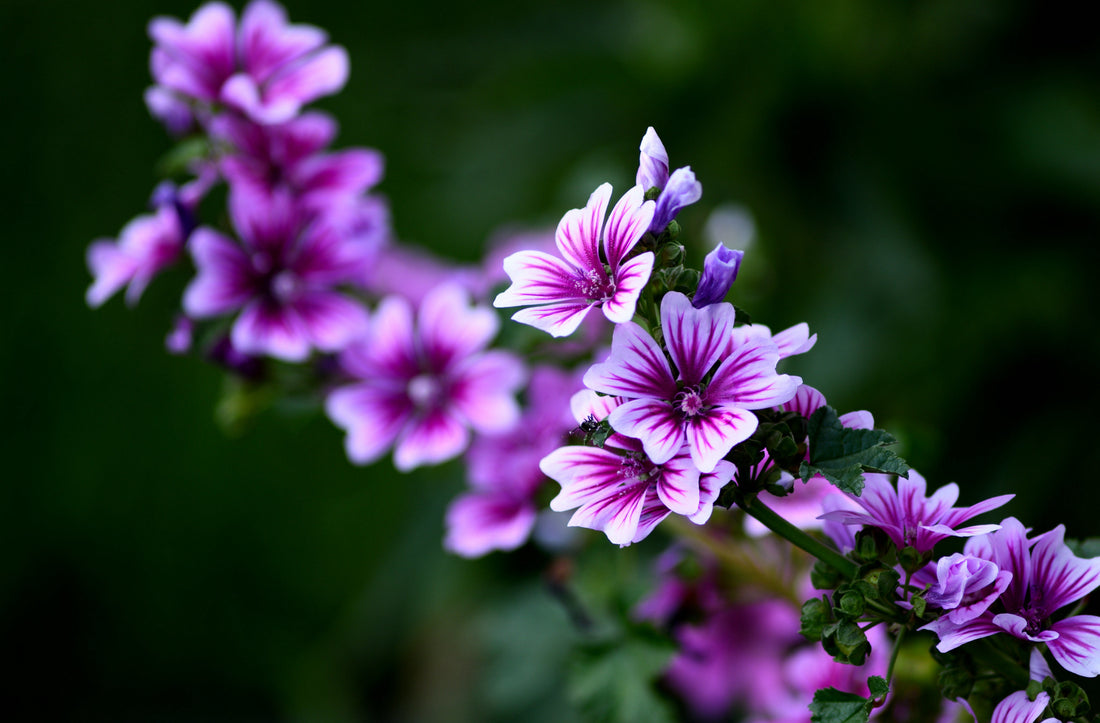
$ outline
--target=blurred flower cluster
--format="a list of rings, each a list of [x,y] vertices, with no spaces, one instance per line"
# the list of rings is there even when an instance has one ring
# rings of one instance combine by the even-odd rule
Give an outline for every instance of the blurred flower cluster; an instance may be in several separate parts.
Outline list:
[[[960,508],[954,483],[928,494],[925,479],[890,449],[894,441],[865,410],[838,415],[821,392],[781,369],[786,359],[811,351],[818,337],[803,323],[775,333],[727,301],[746,254],[720,243],[692,269],[677,216],[702,198],[702,185],[688,165],[671,171],[667,150],[652,127],[642,137],[635,183],[617,198],[610,183],[599,184],[583,207],[567,211],[554,232],[513,234],[499,240],[482,266],[457,266],[395,240],[386,203],[375,191],[383,176],[383,156],[370,148],[332,149],[338,123],[308,104],[343,88],[349,72],[347,53],[316,27],[289,23],[281,6],[254,0],[239,15],[221,2],[205,4],[185,23],[166,17],[150,22],[152,87],[144,95],[150,111],[179,142],[170,166],[178,176],[153,190],[150,211],[88,249],[88,304],[95,308],[121,290],[132,305],[160,272],[179,265],[190,272],[166,346],[175,354],[196,354],[224,368],[237,394],[271,393],[309,398],[344,432],[347,457],[359,465],[389,456],[400,471],[462,459],[468,487],[446,511],[444,547],[467,558],[520,547],[533,538],[548,560],[582,559],[585,542],[564,527],[595,529],[622,548],[644,540],[660,527],[673,544],[656,561],[654,588],[619,610],[624,635],[655,636],[670,644],[656,674],[643,670],[644,690],[689,718],[769,722],[899,720],[1089,720],[1087,698],[1076,683],[1052,676],[1046,654],[1068,675],[1100,675],[1100,618],[1080,613],[1081,601],[1100,585],[1100,561],[1067,544],[1062,526],[1036,536],[1013,516],[998,524],[967,524],[1011,500],[1004,494]],[[501,320],[494,308],[518,308],[500,346]],[[965,537],[963,551],[946,554],[939,544]]]

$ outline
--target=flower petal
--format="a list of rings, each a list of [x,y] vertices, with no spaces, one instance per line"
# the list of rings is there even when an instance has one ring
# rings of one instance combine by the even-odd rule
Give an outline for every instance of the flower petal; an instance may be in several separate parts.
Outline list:
[[[292,302],[293,309],[302,320],[312,345],[325,352],[335,352],[344,348],[352,341],[366,333],[369,321],[366,308],[351,298],[335,292],[318,290],[303,293]]]
[[[583,382],[586,386],[598,392],[629,397],[647,397],[671,400],[676,392],[676,386],[663,351],[650,335],[638,324],[628,322],[616,325],[613,334],[611,357],[607,361],[593,365],[584,375]]]
[[[589,301],[585,300],[578,301],[568,301],[527,308],[516,312],[511,318],[517,322],[529,325],[544,331],[556,338],[568,336],[575,332],[593,307]]]
[[[948,652],[968,642],[1004,632],[1002,628],[994,624],[991,618],[987,615],[973,619],[961,624],[950,621],[947,616],[943,616],[919,628],[921,630],[930,630],[937,634],[940,641],[936,647],[939,652]]]
[[[727,303],[709,305],[697,310],[683,293],[672,291],[664,296],[661,306],[661,326],[670,355],[679,373],[679,380],[688,385],[694,385],[701,381],[718,359],[726,344],[734,323],[734,307]]]
[[[413,417],[405,427],[396,444],[394,456],[394,466],[400,471],[405,472],[425,464],[437,464],[459,455],[466,447],[469,441],[469,433],[463,422],[447,409],[436,408],[427,410]]]
[[[309,330],[299,315],[290,307],[258,299],[248,303],[231,329],[231,340],[234,347],[245,354],[267,355],[287,361],[304,361],[309,355],[311,348]]]
[[[227,237],[203,226],[192,233],[189,247],[199,273],[190,283],[184,292],[183,307],[189,317],[203,318],[219,315],[243,306],[253,296],[253,286],[251,266],[248,256],[239,246]]]
[[[732,463],[722,459],[716,466],[713,472],[701,474],[699,483],[700,489],[700,503],[698,509],[688,517],[692,523],[701,525],[708,521],[713,511],[713,506],[719,495],[722,488],[732,479],[736,469]]]
[[[755,431],[758,425],[758,418],[750,411],[738,408],[723,408],[719,407],[706,411],[698,416],[686,419],[684,430],[692,459],[701,472],[710,472],[714,470],[719,460],[727,454],[733,446],[749,438]]]
[[[440,372],[463,360],[471,354],[485,348],[496,334],[499,327],[499,318],[490,308],[471,305],[468,293],[457,284],[449,283],[437,287],[424,298],[418,311],[418,333],[422,353],[429,369],[434,372]]]
[[[338,426],[347,431],[345,445],[348,458],[355,464],[366,464],[379,458],[392,444],[412,414],[412,405],[404,393],[367,384],[356,384],[335,389],[327,398],[325,404],[326,414]]]
[[[613,429],[626,436],[640,440],[647,455],[655,464],[665,464],[680,450],[684,442],[684,425],[676,415],[669,403],[653,399],[630,400],[610,412],[608,419]]]
[[[743,343],[734,346],[726,358],[720,365],[707,389],[708,401],[713,404],[732,403],[747,410],[778,406],[792,399],[802,381],[799,377],[775,373],[779,355],[775,346],[769,341],[745,339]]]
[[[1060,525],[1039,537],[1031,552],[1032,567],[1031,597],[1040,599],[1045,612],[1049,614],[1070,603],[1077,601],[1100,586],[1100,557],[1085,559],[1076,557],[1064,542],[1065,525]]]
[[[1047,642],[1048,648],[1057,662],[1070,672],[1083,677],[1095,677],[1100,674],[1100,617],[1089,615],[1078,615],[1054,623],[1051,629],[1058,634],[1058,638]]]
[[[262,84],[279,68],[322,46],[328,40],[324,30],[308,25],[290,25],[281,6],[266,0],[252,0],[242,13],[239,40],[239,47],[242,65],[257,82]]]
[[[639,296],[650,278],[655,258],[653,252],[646,252],[631,259],[615,271],[615,294],[601,305],[606,318],[616,324],[628,322],[633,318]]]
[[[700,504],[700,473],[687,454],[681,453],[662,465],[656,483],[657,496],[668,509],[682,515],[693,515],[698,511]]]
[[[520,408],[513,395],[523,383],[526,375],[521,361],[513,354],[499,350],[492,350],[471,358],[457,370],[450,392],[450,400],[476,430],[483,433],[495,433],[504,432],[513,428],[520,418]]]
[[[634,247],[648,228],[652,219],[655,206],[653,202],[644,200],[644,190],[639,186],[634,186],[617,202],[608,218],[603,230],[605,257],[615,277],[621,262]]]
[[[503,266],[513,284],[496,296],[493,305],[498,308],[573,300],[587,304],[591,302],[579,291],[577,271],[564,261],[544,252],[527,250],[514,253],[504,259]]]
[[[594,191],[583,209],[573,209],[567,212],[560,221],[555,234],[555,242],[563,258],[570,264],[582,272],[593,271],[603,272],[603,263],[599,256],[599,236],[612,191],[610,183],[604,183]]]
[[[1034,723],[1039,717],[1047,706],[1050,700],[1049,695],[1045,692],[1040,691],[1034,701],[1030,700],[1026,691],[1016,691],[1002,700],[993,711],[991,723]]]
[[[513,550],[523,544],[530,535],[536,521],[536,509],[530,501],[499,493],[474,492],[461,495],[449,505],[445,518],[447,533],[443,544],[445,549],[467,558],[479,557],[493,550]]]

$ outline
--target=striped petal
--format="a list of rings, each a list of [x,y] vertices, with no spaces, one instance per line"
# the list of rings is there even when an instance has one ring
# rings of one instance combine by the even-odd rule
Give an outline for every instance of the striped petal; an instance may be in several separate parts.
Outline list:
[[[697,310],[683,293],[669,291],[663,299],[661,306],[661,324],[670,355],[679,372],[679,379],[686,384],[693,385],[701,381],[718,359],[733,328],[734,320],[734,307],[728,303],[713,304]]]
[[[799,377],[775,373],[779,357],[776,348],[773,343],[750,340],[736,348],[720,365],[707,389],[708,401],[713,404],[734,403],[741,408],[756,409],[778,406],[792,399],[802,381]]]
[[[581,300],[567,301],[522,309],[510,317],[516,322],[526,324],[544,331],[557,338],[568,336],[576,331],[593,306],[588,300]]]
[[[992,715],[991,723],[1034,723],[1042,714],[1050,700],[1048,693],[1040,691],[1034,701],[1030,700],[1026,691],[1017,691],[1004,698],[995,708]]]
[[[707,411],[700,416],[689,418],[683,426],[692,459],[701,472],[712,472],[718,463],[730,450],[733,446],[749,438],[758,427],[758,419],[751,411],[738,408],[722,408],[718,407]]]
[[[1088,559],[1080,558],[1073,554],[1064,542],[1065,525],[1060,525],[1039,537],[1031,552],[1032,570],[1031,597],[1040,599],[1046,613],[1050,614],[1064,606],[1080,599],[1100,586],[1100,557]]]
[[[576,269],[560,259],[549,254],[539,251],[526,250],[513,253],[503,260],[503,267],[512,282],[511,286],[495,298],[493,306],[501,308],[585,298],[578,290],[578,273]]]
[[[326,415],[338,426],[347,431],[345,442],[347,456],[354,464],[366,464],[379,458],[389,448],[412,415],[413,408],[407,396],[400,390],[387,389],[365,384],[359,384],[336,389],[327,397],[325,404]]]
[[[677,388],[667,361],[661,348],[640,325],[630,322],[616,325],[613,335],[611,356],[608,361],[593,365],[584,375],[583,382],[589,388],[602,393],[632,398],[643,397],[671,400],[676,393]]]
[[[639,399],[626,402],[612,411],[608,418],[613,429],[626,436],[640,440],[648,457],[656,464],[665,464],[680,450],[684,442],[684,425],[676,415],[669,403],[653,399]]]
[[[662,503],[672,511],[682,515],[692,515],[698,511],[700,503],[700,471],[693,465],[689,455],[679,454],[662,465],[656,485],[657,495]]]
[[[599,256],[599,236],[612,191],[610,183],[604,183],[592,193],[585,208],[569,210],[559,223],[554,239],[563,258],[575,267],[584,271],[595,270],[603,271],[603,263]]]
[[[394,466],[400,471],[405,472],[425,464],[436,464],[455,457],[465,449],[469,440],[469,431],[463,422],[451,410],[443,408],[426,409],[419,417],[414,417],[406,426],[397,442],[394,455]]]
[[[617,275],[620,263],[639,241],[649,226],[653,216],[655,205],[653,201],[644,201],[644,190],[639,186],[633,186],[616,204],[607,220],[603,233],[605,256],[613,274]]]
[[[653,252],[645,252],[623,264],[614,274],[615,294],[603,303],[603,310],[606,317],[614,323],[619,324],[630,321],[634,316],[638,299],[641,293],[651,276],[655,258]]]
[[[1058,638],[1047,643],[1049,650],[1057,662],[1070,672],[1085,677],[1095,677],[1100,674],[1100,617],[1089,615],[1080,615],[1064,619],[1053,624],[1051,629],[1058,634]]]

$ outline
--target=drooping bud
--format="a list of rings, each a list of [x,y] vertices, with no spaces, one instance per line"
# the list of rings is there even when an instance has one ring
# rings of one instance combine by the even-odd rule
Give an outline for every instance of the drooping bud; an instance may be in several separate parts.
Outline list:
[[[720,243],[705,257],[703,273],[697,290],[692,301],[693,307],[698,308],[722,302],[736,278],[744,255],[744,251],[728,249],[724,244]]]
[[[649,229],[656,234],[661,233],[676,216],[681,209],[698,201],[702,195],[702,186],[697,180],[689,165],[673,172],[656,202],[656,207],[652,222]]]

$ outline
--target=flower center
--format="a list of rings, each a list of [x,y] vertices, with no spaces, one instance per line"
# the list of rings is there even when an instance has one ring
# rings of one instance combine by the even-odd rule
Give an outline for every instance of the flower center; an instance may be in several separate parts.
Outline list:
[[[706,406],[705,401],[705,396],[702,390],[697,388],[689,388],[679,392],[674,399],[674,405],[679,411],[684,418],[691,418],[700,415]]]
[[[629,455],[622,458],[621,466],[619,470],[619,476],[625,480],[630,479],[644,480],[650,475],[650,465],[633,455]]]
[[[281,271],[272,278],[270,284],[272,295],[277,299],[285,302],[292,296],[298,287],[298,282],[294,275],[288,271]]]
[[[442,395],[443,385],[437,377],[427,374],[420,374],[409,381],[406,389],[409,399],[419,408],[435,407]]]
[[[602,274],[594,269],[590,269],[582,275],[577,277],[574,282],[575,287],[580,294],[589,299],[600,301],[607,301],[613,297],[616,289],[614,282],[610,279],[606,273]]]

